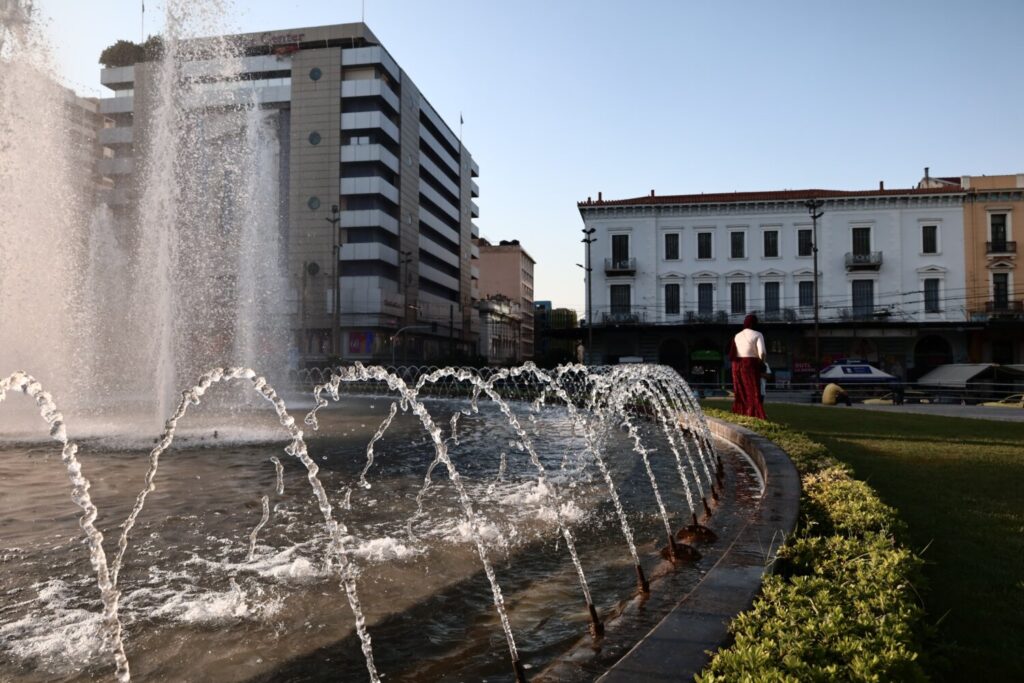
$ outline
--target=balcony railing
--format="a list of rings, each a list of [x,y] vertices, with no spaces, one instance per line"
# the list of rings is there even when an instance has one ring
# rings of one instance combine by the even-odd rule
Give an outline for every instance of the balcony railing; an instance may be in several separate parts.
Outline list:
[[[997,241],[995,242],[986,242],[986,254],[1015,254],[1017,250],[1017,246],[1015,241]]]
[[[601,315],[601,324],[612,325],[619,325],[640,324],[646,322],[646,313],[642,311],[615,311],[611,312],[603,312]]]
[[[605,271],[606,275],[623,275],[635,273],[636,267],[636,258],[615,259],[611,258],[605,258]]]
[[[1008,300],[1006,301],[987,301],[985,307],[985,312],[991,314],[1013,314],[1018,315],[1024,313],[1024,301],[1020,300],[1012,301]]]
[[[878,251],[873,252],[861,253],[847,252],[845,256],[845,265],[847,269],[879,269],[883,261],[882,252]]]

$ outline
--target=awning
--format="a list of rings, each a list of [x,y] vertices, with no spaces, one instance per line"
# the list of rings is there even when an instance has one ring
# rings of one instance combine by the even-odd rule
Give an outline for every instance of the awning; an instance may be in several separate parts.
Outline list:
[[[859,383],[884,383],[897,381],[896,377],[873,366],[864,361],[854,360],[844,360],[832,364],[823,370],[820,375],[821,380],[835,382],[840,384]]]
[[[966,387],[967,383],[983,374],[991,374],[993,380],[998,376],[1015,379],[1020,378],[1024,379],[1024,367],[1011,365],[999,365],[986,363],[978,364],[948,364],[940,366],[927,373],[917,380],[918,384],[937,386]]]

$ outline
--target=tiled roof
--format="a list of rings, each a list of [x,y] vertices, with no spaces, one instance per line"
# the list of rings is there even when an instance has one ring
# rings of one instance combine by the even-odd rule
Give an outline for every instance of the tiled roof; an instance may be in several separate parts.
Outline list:
[[[623,206],[628,205],[658,205],[755,202],[768,201],[789,201],[815,199],[941,194],[963,193],[961,187],[920,188],[852,191],[842,190],[814,189],[699,194],[681,195],[648,195],[628,199],[608,200],[586,200],[577,203],[579,207]]]

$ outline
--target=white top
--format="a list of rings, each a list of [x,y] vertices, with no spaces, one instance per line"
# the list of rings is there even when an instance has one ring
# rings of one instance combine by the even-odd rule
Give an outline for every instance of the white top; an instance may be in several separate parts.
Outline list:
[[[766,355],[765,341],[763,335],[759,332],[752,329],[744,329],[735,336],[734,341],[736,348],[739,357],[756,357],[763,360]]]

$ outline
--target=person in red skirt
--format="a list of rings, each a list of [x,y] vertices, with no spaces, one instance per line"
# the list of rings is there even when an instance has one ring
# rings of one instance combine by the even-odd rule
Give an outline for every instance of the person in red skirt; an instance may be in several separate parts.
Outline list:
[[[764,336],[754,329],[758,322],[756,315],[750,314],[745,317],[743,325],[744,329],[735,336],[730,346],[729,354],[732,370],[734,397],[732,412],[737,414],[766,419],[763,405],[760,399],[760,380],[765,367],[766,349]]]

